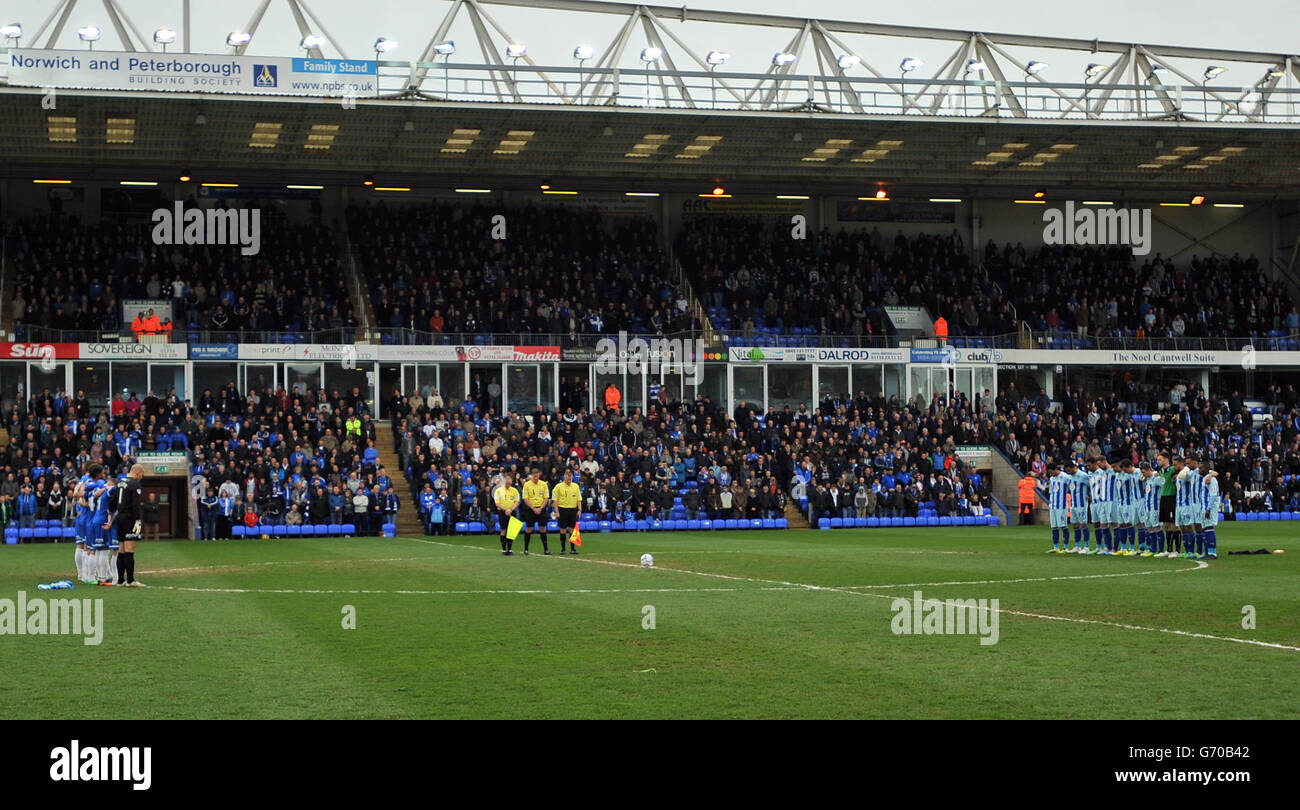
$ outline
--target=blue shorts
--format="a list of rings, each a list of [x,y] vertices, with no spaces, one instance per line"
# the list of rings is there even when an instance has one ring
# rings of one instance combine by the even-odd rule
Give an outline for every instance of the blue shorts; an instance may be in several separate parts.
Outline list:
[[[114,525],[106,531],[107,538],[106,542],[109,549],[113,550],[117,550],[120,548],[117,527]]]
[[[1203,517],[1201,523],[1202,526],[1209,528],[1217,527],[1220,521],[1219,509],[1215,506],[1210,508],[1208,517]]]
[[[1175,525],[1180,527],[1187,526],[1198,525],[1203,516],[1203,512],[1195,507],[1189,506],[1177,506],[1175,512]]]
[[[1066,510],[1060,509],[1052,509],[1050,512],[1050,528],[1064,528],[1067,524],[1067,514]]]
[[[1116,505],[1114,512],[1114,522],[1121,524],[1134,525],[1135,521],[1136,508],[1134,506]]]
[[[1088,522],[1087,506],[1081,503],[1077,506],[1072,508],[1070,512],[1070,523],[1073,525],[1086,525]]]

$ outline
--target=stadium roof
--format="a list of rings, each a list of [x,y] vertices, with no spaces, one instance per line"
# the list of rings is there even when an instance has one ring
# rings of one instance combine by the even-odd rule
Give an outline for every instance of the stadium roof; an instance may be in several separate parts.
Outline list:
[[[183,172],[222,182],[354,184],[369,173],[386,184],[437,189],[464,185],[531,188],[542,182],[580,190],[705,191],[720,183],[734,193],[861,194],[884,184],[895,196],[1006,196],[1042,188],[1105,198],[1154,199],[1191,190],[1258,199],[1293,197],[1300,186],[1300,58],[1295,55],[945,29],[592,0],[457,0],[405,31],[411,61],[370,61],[377,89],[371,98],[331,98],[89,89],[72,81],[49,110],[45,86],[18,87],[12,69],[0,87],[0,120],[5,120],[6,156],[0,176],[164,180]],[[316,12],[306,0],[260,0],[249,4],[248,43],[231,47],[225,57],[249,58],[261,46],[315,36],[308,57],[347,57],[359,26]],[[611,39],[593,42],[587,59],[550,67],[537,61],[558,55],[505,50],[543,21],[551,32],[579,19],[601,21]],[[100,47],[153,57],[162,49],[116,0],[101,0],[110,24]],[[75,46],[68,23],[80,0],[62,0],[27,36],[35,50]],[[754,62],[752,52],[723,65],[699,47],[702,42],[753,42],[765,35],[789,59]],[[188,0],[174,55],[203,52],[213,31],[191,29]],[[898,50],[930,60],[913,71],[892,65]],[[461,41],[454,60],[434,47],[454,36]],[[1231,70],[1242,86],[1225,87],[1210,71]],[[661,54],[652,61],[638,58],[643,43]]]
[[[6,120],[6,156],[1,175],[24,180],[53,173],[72,179],[167,180],[185,170],[200,179],[230,182],[355,184],[371,173],[384,184],[423,187],[475,186],[534,188],[541,182],[578,189],[636,191],[706,191],[721,182],[731,192],[855,194],[886,184],[900,197],[1023,194],[1028,188],[1125,195],[1135,199],[1188,190],[1229,191],[1243,198],[1293,197],[1300,184],[1300,130],[1284,127],[1245,129],[1198,122],[1059,121],[992,119],[933,120],[916,116],[854,116],[808,112],[764,113],[618,108],[587,108],[410,100],[359,100],[355,109],[344,109],[336,100],[205,96],[126,92],[87,94],[60,91],[57,111],[42,109],[39,91],[10,88],[0,93],[0,120]]]

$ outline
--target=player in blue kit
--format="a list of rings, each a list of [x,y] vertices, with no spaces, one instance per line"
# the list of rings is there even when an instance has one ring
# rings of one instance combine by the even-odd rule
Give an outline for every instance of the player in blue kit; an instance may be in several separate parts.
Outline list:
[[[111,568],[112,556],[108,543],[108,534],[105,525],[108,520],[108,497],[111,488],[108,482],[104,480],[104,471],[101,466],[97,471],[92,468],[94,478],[87,486],[87,499],[90,506],[90,513],[88,519],[88,547],[94,552],[95,562],[92,571],[93,578],[100,584],[112,584],[113,576]]]
[[[1066,461],[1065,467],[1066,475],[1070,481],[1070,500],[1069,521],[1074,530],[1075,547],[1070,553],[1087,554],[1090,544],[1088,523],[1089,505],[1089,473],[1078,468],[1076,461],[1072,457]]]
[[[1068,519],[1069,497],[1072,486],[1071,477],[1065,473],[1054,463],[1049,463],[1047,468],[1049,496],[1049,514],[1053,547],[1046,553],[1065,553],[1069,548],[1069,532]],[[1061,547],[1062,538],[1063,534],[1065,549]]]
[[[1219,520],[1221,501],[1217,472],[1210,461],[1205,461],[1202,465],[1202,490],[1203,504],[1205,509],[1202,524],[1205,542],[1204,547],[1204,555],[1210,559],[1217,559],[1217,536],[1216,531]]]
[[[76,549],[75,554],[75,562],[78,581],[84,584],[93,584],[97,581],[93,579],[90,569],[91,556],[87,550],[87,529],[89,512],[84,499],[86,485],[91,479],[86,465],[78,482],[72,490],[71,499],[74,505],[74,533]]]

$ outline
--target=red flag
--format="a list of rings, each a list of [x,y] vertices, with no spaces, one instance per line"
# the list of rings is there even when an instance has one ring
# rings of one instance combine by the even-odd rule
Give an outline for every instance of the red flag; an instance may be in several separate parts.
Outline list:
[[[581,547],[582,543],[579,526],[579,522],[575,524],[570,541],[575,547]]]

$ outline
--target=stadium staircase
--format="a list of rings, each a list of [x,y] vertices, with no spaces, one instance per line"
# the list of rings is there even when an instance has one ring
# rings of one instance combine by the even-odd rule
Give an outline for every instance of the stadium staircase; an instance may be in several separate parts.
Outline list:
[[[378,334],[372,334],[372,328],[376,322],[367,286],[361,278],[347,228],[346,218],[343,218],[340,228],[340,246],[344,256],[345,280],[350,293],[353,311],[357,313],[359,325],[353,341],[360,343],[377,342],[379,338]]]
[[[808,529],[812,528],[804,515],[799,509],[797,502],[792,500],[787,500],[784,512],[785,516],[789,522],[789,529]]]
[[[387,442],[376,442],[378,449],[378,463],[384,467],[392,480],[401,504],[396,518],[396,535],[401,536],[420,536],[424,534],[424,528],[418,515],[418,505],[410,492],[396,451],[387,447]]]

